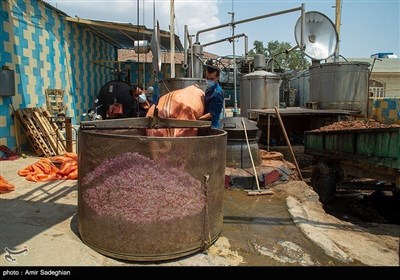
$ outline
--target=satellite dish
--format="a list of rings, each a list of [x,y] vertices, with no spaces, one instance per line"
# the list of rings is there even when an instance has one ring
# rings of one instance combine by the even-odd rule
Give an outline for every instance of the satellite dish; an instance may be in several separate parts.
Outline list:
[[[330,57],[334,54],[338,41],[338,36],[336,32],[335,27],[331,20],[326,16],[320,12],[312,11],[304,14],[305,20],[304,28],[303,32],[304,36],[303,41],[305,47],[303,51],[307,56],[314,60],[322,60],[326,59]],[[298,46],[302,49],[301,42],[301,16],[297,21],[295,28],[295,38]]]
[[[157,20],[157,23],[153,31],[152,37],[151,39],[150,46],[153,56],[153,71],[158,74],[159,71],[161,71],[161,57],[160,38],[160,32],[159,23]]]

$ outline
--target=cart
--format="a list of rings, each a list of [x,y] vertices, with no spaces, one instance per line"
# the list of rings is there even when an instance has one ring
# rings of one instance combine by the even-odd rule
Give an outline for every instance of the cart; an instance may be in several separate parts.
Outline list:
[[[348,130],[324,131],[309,131],[305,132],[304,145],[304,153],[314,157],[315,163],[311,178],[311,184],[313,188],[318,194],[322,203],[329,203],[332,199],[337,189],[356,189],[391,190],[397,198],[400,191],[400,127],[392,127],[390,128],[354,129]]]

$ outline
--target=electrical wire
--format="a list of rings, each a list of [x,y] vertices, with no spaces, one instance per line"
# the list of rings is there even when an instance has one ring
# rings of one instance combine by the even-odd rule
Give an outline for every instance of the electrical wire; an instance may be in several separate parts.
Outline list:
[[[8,96],[8,97],[10,104],[8,105],[10,109],[11,108],[14,113],[16,111],[12,103],[12,101],[11,96]]]

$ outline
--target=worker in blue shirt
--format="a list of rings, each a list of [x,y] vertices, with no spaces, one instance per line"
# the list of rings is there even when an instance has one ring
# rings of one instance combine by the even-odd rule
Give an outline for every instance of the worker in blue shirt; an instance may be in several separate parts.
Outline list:
[[[205,114],[198,119],[201,120],[211,120],[211,128],[219,128],[220,124],[219,119],[220,121],[220,115],[222,111],[223,105],[224,96],[223,91],[221,87],[218,82],[219,79],[220,69],[208,66],[206,70],[205,76],[207,84],[205,95]]]

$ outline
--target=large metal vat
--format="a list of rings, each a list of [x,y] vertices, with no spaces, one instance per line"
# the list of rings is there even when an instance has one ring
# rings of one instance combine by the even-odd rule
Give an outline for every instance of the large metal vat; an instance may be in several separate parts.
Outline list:
[[[252,167],[251,159],[247,145],[246,137],[244,127],[242,121],[242,117],[228,117],[221,120],[221,128],[228,132],[227,143],[226,166],[230,167],[241,168],[248,168]],[[255,122],[251,121],[247,118],[243,118],[245,122],[246,130],[250,149],[254,163],[257,166],[261,164],[261,158],[259,149],[257,136],[258,128]]]
[[[201,78],[169,78],[171,79],[166,79],[159,81],[160,95],[161,96],[162,96],[172,91],[173,91],[185,88],[191,85],[195,85],[196,83],[204,92],[206,89],[206,80]]]
[[[241,116],[248,117],[248,109],[267,109],[277,107],[279,107],[279,89],[281,82],[281,80],[279,76],[273,73],[262,70],[265,65],[265,57],[262,55],[257,55],[254,59],[254,66],[256,70],[253,72],[242,76],[240,80],[240,104]]]
[[[309,83],[310,78],[310,74],[308,70],[305,70],[300,72],[297,76],[291,79],[290,80],[290,88],[292,88],[296,89],[297,93],[297,97],[298,99],[296,103],[301,107],[306,107],[306,103],[310,102],[309,101],[309,91],[310,81]]]
[[[221,130],[206,128],[198,128],[197,137],[147,137],[145,128],[115,129],[84,129],[80,127],[79,135],[78,223],[80,235],[85,244],[105,255],[127,260],[152,261],[172,259],[207,249],[219,236],[222,229],[223,218],[222,207],[223,197],[227,133]]]
[[[358,111],[365,116],[367,116],[368,88],[368,71],[369,63],[361,62],[338,62],[334,63],[327,63],[310,67],[310,93],[309,102],[318,102],[320,109],[338,109]]]

